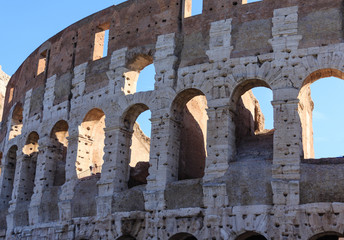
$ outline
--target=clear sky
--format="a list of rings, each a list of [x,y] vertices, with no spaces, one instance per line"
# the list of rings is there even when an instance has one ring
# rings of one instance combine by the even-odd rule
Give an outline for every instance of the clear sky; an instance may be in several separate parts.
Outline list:
[[[0,18],[0,64],[2,68],[7,74],[12,75],[15,71],[28,56],[45,41],[68,26],[79,20],[114,4],[119,4],[125,0],[64,0],[52,1],[40,0],[28,1],[10,0],[8,1],[1,1],[0,6],[1,11]],[[344,144],[344,124],[341,123],[344,118],[342,102],[344,104],[344,81],[333,78],[329,78],[318,81],[312,85],[312,96],[315,104],[313,124],[314,128],[314,145],[316,153],[316,157],[330,157],[343,156],[344,152],[342,148]],[[269,129],[273,128],[273,113],[271,104],[272,96],[270,89],[261,88],[253,91],[260,103],[266,118],[266,128]],[[138,90],[153,89],[154,81],[153,77],[155,69],[151,66],[140,75],[138,86]],[[150,115],[148,110],[140,119],[140,124],[148,136],[151,128],[148,119]],[[194,0],[193,15],[201,13],[201,4],[202,0]],[[258,1],[252,0],[248,2]]]

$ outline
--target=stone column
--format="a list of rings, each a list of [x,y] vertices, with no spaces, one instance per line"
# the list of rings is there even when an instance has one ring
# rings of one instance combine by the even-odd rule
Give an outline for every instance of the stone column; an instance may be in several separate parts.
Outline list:
[[[150,162],[149,175],[147,179],[147,186],[145,194],[145,206],[147,210],[151,210],[164,209],[165,205],[164,191],[168,183],[178,180],[179,149],[180,145],[179,137],[180,133],[179,123],[170,117],[163,117],[159,118],[151,118],[152,128],[150,156]],[[165,116],[169,115],[164,114]]]
[[[99,216],[104,217],[111,214],[111,207],[113,195],[124,190],[128,189],[129,172],[130,150],[132,132],[118,126],[112,127],[105,128],[105,136],[104,159],[102,170],[101,178],[98,182],[97,214]]]
[[[48,135],[43,137],[39,139],[39,152],[37,160],[37,168],[35,182],[35,187],[33,197],[32,195],[29,211],[29,220],[30,224],[37,224],[43,222],[43,211],[42,206],[43,202],[43,196],[44,192],[48,190],[49,188],[53,187],[55,174],[57,157],[56,152],[59,149],[54,148],[53,143]]]
[[[111,93],[116,94],[122,91],[123,92],[125,93],[125,88],[126,84],[125,73],[129,71],[125,66],[126,64],[126,55],[128,50],[127,48],[123,48],[113,52],[111,56],[111,60],[109,70],[107,73],[108,78],[110,79],[109,84],[109,89]]]
[[[274,135],[273,158],[273,163],[272,176],[274,180],[272,181],[273,199],[274,204],[279,205],[294,205],[299,204],[300,195],[299,197],[300,163],[302,152],[302,134],[301,123],[298,111],[299,99],[286,98],[285,99],[275,100],[272,102],[274,109],[274,126],[275,130]],[[278,91],[277,94],[275,91],[275,96],[285,96],[282,92]]]
[[[7,227],[6,235],[12,234],[11,233],[15,226],[17,226],[15,219],[15,212],[17,209],[17,204],[18,200],[17,195],[18,197],[19,182],[22,176],[21,177],[22,167],[23,157],[24,157],[20,150],[18,150],[17,153],[17,159],[15,175],[13,188],[11,201],[9,203],[8,215],[6,216]]]
[[[302,38],[302,35],[297,35],[298,31],[298,6],[294,6],[292,7],[282,8],[274,10],[274,15],[272,19],[273,24],[272,33],[273,38],[268,41],[272,46],[274,53],[278,54],[282,52],[289,53],[298,49],[299,42]]]
[[[206,216],[205,221],[207,225],[211,226],[211,228],[207,228],[208,236],[220,237],[218,229],[221,224],[222,214],[222,209],[228,205],[228,198],[226,184],[222,181],[217,180],[225,175],[229,167],[230,162],[234,159],[236,151],[235,140],[235,125],[233,119],[234,118],[233,113],[228,105],[217,106],[220,105],[214,101],[208,101],[208,111],[207,151],[208,157],[207,155],[203,187],[203,192],[204,194],[203,201],[206,208]],[[225,103],[230,102],[227,100],[221,102]]]
[[[68,141],[68,146],[66,160],[66,180],[65,184],[61,187],[62,191],[59,197],[59,201],[58,205],[59,209],[59,215],[60,221],[69,220],[72,218],[71,202],[73,198],[74,194],[74,189],[76,184],[78,180],[76,170],[76,160],[78,156],[78,149],[79,141],[80,135],[79,137],[78,131],[72,131],[72,128],[70,128],[69,133],[69,137],[67,137]]]
[[[16,226],[24,226],[29,224],[28,219],[28,208],[31,199],[27,199],[27,184],[31,183],[27,183],[28,175],[28,169],[30,162],[33,159],[24,155],[22,151],[22,146],[17,153],[17,159],[16,172],[14,182],[14,186],[12,194],[12,199],[10,202],[9,213],[7,216],[7,232],[11,232],[12,229]],[[33,153],[36,154],[38,153]]]
[[[207,109],[208,117],[207,144],[207,151],[208,155],[206,161],[205,175],[203,179],[207,182],[214,180],[221,177],[225,174],[229,167],[229,163],[234,159],[236,153],[235,136],[235,126],[233,112],[229,110],[229,106],[212,106]]]

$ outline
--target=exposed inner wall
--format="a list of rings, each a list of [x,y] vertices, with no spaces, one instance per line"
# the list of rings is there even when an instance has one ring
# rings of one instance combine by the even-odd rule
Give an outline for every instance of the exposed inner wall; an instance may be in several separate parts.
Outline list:
[[[236,136],[237,154],[236,159],[239,161],[260,161],[258,160],[267,161],[271,161],[273,157],[273,130],[265,129],[265,118],[262,112],[258,101],[253,94],[251,90],[249,90],[242,95],[237,104],[235,121],[236,125]]]
[[[199,178],[203,177],[204,173],[206,153],[206,141],[207,123],[208,117],[206,112],[207,104],[205,96],[196,96],[189,101],[184,108],[182,114],[180,145],[179,168],[178,179],[190,179]]]
[[[311,159],[303,160],[301,166],[302,175],[300,184],[301,200],[301,204],[321,202],[344,202],[344,195],[342,190],[344,181],[344,176],[343,172],[338,170],[343,168],[344,164],[344,158],[325,158],[323,159]]]
[[[299,111],[302,127],[302,140],[304,152],[304,156],[302,156],[306,159],[310,158],[314,158],[313,134],[313,114],[314,104],[311,97],[311,92],[310,83],[309,85],[304,87],[299,96],[300,101],[299,106]]]
[[[150,138],[146,136],[142,130],[141,129],[139,124],[135,123],[133,128],[134,132],[132,138],[130,165],[131,167],[135,167],[136,166],[138,162],[148,162],[149,160],[150,146]]]

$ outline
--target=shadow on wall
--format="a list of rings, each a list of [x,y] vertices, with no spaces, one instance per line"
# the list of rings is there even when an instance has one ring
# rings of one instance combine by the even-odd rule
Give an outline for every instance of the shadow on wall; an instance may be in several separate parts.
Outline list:
[[[187,89],[178,94],[172,105],[172,118],[177,123],[173,129],[171,129],[171,134],[175,141],[175,149],[179,148],[178,155],[178,167],[177,172],[178,176],[178,180],[202,178],[204,174],[205,164],[205,160],[207,155],[206,151],[207,125],[208,116],[206,111],[207,107],[207,101],[205,95],[200,90],[194,89]]]
[[[179,167],[178,170],[178,180],[191,179],[202,178],[204,175],[205,164],[206,154],[206,147],[205,143],[206,141],[207,119],[207,115],[206,111],[207,105],[206,100],[204,96],[196,96],[189,101],[184,108],[182,112],[181,132],[180,143]]]
[[[105,132],[104,134],[105,122],[105,116],[104,112],[100,109],[94,108],[87,113],[79,129],[79,133],[82,137],[79,138],[78,151],[78,155],[76,163],[77,174],[79,179],[93,175],[101,172],[103,163]]]
[[[247,90],[238,100],[236,106],[236,114],[235,118],[236,134],[237,156],[236,157],[237,161],[267,160],[272,160],[273,156],[273,134],[274,130],[265,129],[265,118],[263,114],[258,100],[253,94],[251,90]]]
[[[7,210],[9,206],[9,203],[12,197],[13,186],[14,182],[15,174],[17,159],[17,153],[18,147],[15,145],[9,149],[5,158],[5,162],[4,165],[1,170],[1,174],[4,174],[3,179],[3,187],[1,190],[1,194],[0,199],[2,200],[0,203],[0,229],[6,229],[7,225],[6,220],[6,216],[8,212]]]
[[[19,102],[15,107],[12,114],[11,127],[9,135],[9,140],[10,140],[21,134],[22,127],[23,123],[23,109],[21,104]]]
[[[18,185],[18,191],[14,195],[14,199],[17,199],[17,210],[14,214],[14,221],[17,226],[24,226],[29,224],[28,213],[28,209],[34,190],[34,184],[36,172],[37,159],[38,155],[38,144],[39,136],[37,132],[31,132],[28,136],[23,151],[24,156],[22,160],[21,166],[20,181]]]

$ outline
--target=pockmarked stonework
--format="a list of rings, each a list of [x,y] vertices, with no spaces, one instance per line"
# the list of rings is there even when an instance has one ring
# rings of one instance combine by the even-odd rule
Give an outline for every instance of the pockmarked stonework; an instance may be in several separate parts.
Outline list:
[[[310,85],[318,79],[331,76],[343,79],[344,65],[343,2],[338,0],[264,0],[252,3],[245,0],[203,0],[202,14],[192,16],[192,0],[129,0],[119,5],[110,7],[77,22],[46,41],[28,57],[10,79],[0,68],[0,103],[3,110],[0,135],[1,164],[0,187],[0,239],[18,239],[33,240],[42,239],[193,240],[257,240],[261,239],[288,240],[309,240],[342,239],[344,230],[344,158],[314,159],[312,116],[313,107]],[[264,129],[265,118],[251,89],[255,87],[267,87],[273,92],[274,129]],[[136,91],[139,74],[145,67],[154,64],[154,91]],[[146,136],[136,121],[139,115],[147,110],[151,111],[151,137]]]

